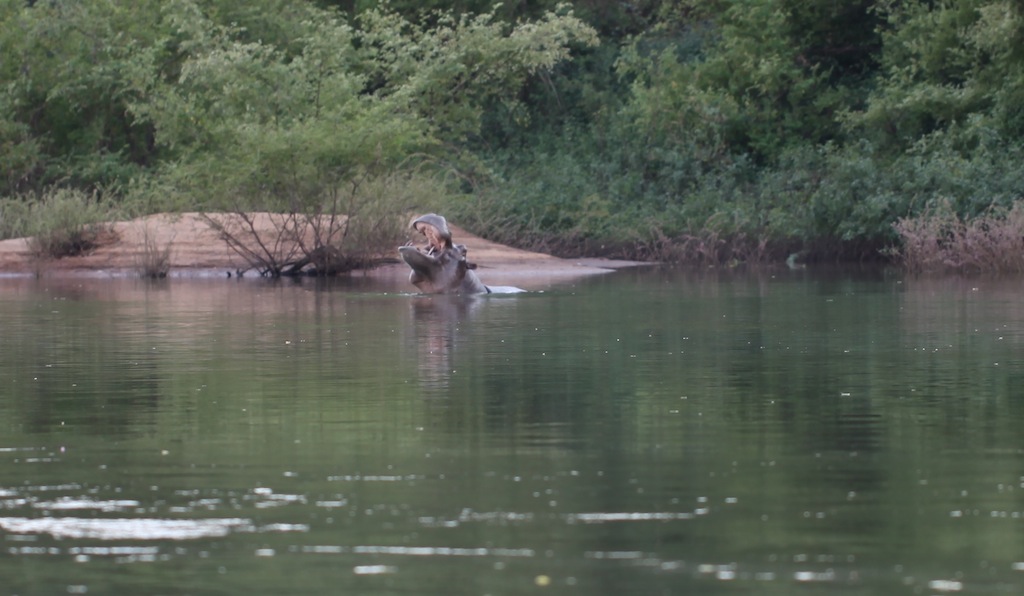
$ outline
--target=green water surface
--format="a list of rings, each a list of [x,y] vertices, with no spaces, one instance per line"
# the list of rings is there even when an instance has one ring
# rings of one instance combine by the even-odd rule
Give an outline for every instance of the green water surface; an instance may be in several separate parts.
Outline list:
[[[1024,280],[919,279],[878,272],[691,273],[646,267],[553,286],[542,292],[473,298],[425,297],[364,280],[289,283],[249,280],[0,279],[0,594],[840,594],[1024,594]]]

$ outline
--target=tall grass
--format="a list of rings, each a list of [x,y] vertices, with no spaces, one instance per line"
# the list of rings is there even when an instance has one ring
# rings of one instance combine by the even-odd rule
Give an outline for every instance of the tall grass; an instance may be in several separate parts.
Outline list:
[[[26,237],[28,233],[30,218],[31,202],[21,198],[2,198],[0,202],[0,240]]]

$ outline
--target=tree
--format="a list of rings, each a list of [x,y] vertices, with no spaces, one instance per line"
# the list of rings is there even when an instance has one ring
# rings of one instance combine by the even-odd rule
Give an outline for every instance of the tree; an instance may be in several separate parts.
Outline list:
[[[127,109],[125,67],[137,47],[151,45],[154,33],[141,24],[153,21],[159,13],[159,3],[147,1],[126,3],[113,0],[63,1],[29,3],[7,0],[0,4],[0,44],[4,49],[4,58],[0,63],[0,80],[5,83],[0,93],[7,124],[0,127],[10,171],[21,173],[8,178],[6,193],[34,190],[56,182],[87,188],[106,186],[127,180],[154,159],[152,130],[135,122]]]
[[[953,2],[919,2],[881,2],[878,10],[885,20],[881,60],[883,73],[865,108],[850,114],[850,129],[873,140],[887,150],[901,153],[928,136],[947,132],[968,134],[962,149],[968,150],[978,142],[976,134],[987,129],[1007,139],[1020,139],[1024,132],[1024,26],[1019,3],[996,0],[960,0]]]
[[[794,2],[787,0],[732,0],[693,9],[692,18],[677,36],[677,42],[651,54],[644,37],[639,38],[622,63],[621,74],[635,80],[630,110],[644,130],[653,130],[665,140],[675,138],[684,143],[697,143],[702,152],[748,155],[763,163],[772,163],[787,147],[823,143],[837,138],[841,132],[837,116],[857,104],[860,91],[853,88],[873,71],[872,57],[878,48],[876,22],[868,3]]]
[[[284,46],[241,38],[236,30],[210,22],[197,4],[180,1],[164,13],[164,38],[147,52],[139,52],[134,67],[139,73],[159,73],[164,47],[176,46],[182,54],[174,76],[140,77],[142,84],[133,88],[132,114],[154,130],[157,146],[176,159],[165,163],[160,174],[177,188],[199,198],[203,205],[243,214],[258,209],[290,214],[278,226],[281,233],[302,244],[302,259],[314,254],[344,254],[355,249],[347,240],[354,223],[391,230],[381,238],[393,243],[394,222],[409,209],[412,198],[402,193],[392,196],[393,204],[381,207],[382,194],[369,189],[391,188],[388,181],[427,171],[419,167],[443,146],[450,152],[479,129],[483,106],[496,98],[513,97],[528,75],[546,69],[567,58],[569,43],[595,43],[594,32],[569,14],[550,14],[540,21],[509,26],[496,22],[492,13],[473,17],[439,14],[433,27],[418,25],[389,10],[371,10],[363,13],[355,27],[335,13],[307,6],[293,39]],[[261,250],[264,271],[277,275],[293,265],[291,251]],[[381,222],[366,223],[372,204]]]

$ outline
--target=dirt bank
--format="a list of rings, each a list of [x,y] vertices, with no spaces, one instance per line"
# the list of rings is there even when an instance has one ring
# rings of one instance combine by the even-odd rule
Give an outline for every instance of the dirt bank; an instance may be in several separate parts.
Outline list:
[[[170,277],[225,276],[229,272],[245,269],[247,265],[196,212],[177,215],[159,214],[133,220],[113,223],[101,245],[87,254],[59,259],[38,259],[32,253],[25,238],[0,241],[0,273],[49,276],[76,275],[123,277],[137,275],[146,257],[147,248],[161,250],[169,248]],[[479,265],[478,274],[485,283],[491,285],[515,285],[529,289],[541,287],[576,277],[604,273],[614,269],[640,264],[635,262],[598,259],[563,259],[513,248],[485,240],[453,225],[451,229],[456,241],[467,246],[472,261]],[[403,264],[395,262],[360,274],[397,277],[407,275],[409,269]],[[270,233],[273,228],[268,216],[256,221]]]

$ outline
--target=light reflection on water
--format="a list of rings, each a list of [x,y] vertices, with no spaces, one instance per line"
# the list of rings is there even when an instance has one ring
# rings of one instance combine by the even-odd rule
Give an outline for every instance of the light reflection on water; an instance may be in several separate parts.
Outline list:
[[[699,275],[642,269],[550,288],[542,293],[472,299],[415,296],[366,283],[302,284],[175,280],[157,285],[131,281],[3,280],[0,289],[4,350],[0,365],[0,571],[11,593],[527,593],[716,593],[809,594],[1017,593],[1024,589],[1024,471],[1024,383],[1019,280],[904,279],[878,274]]]

